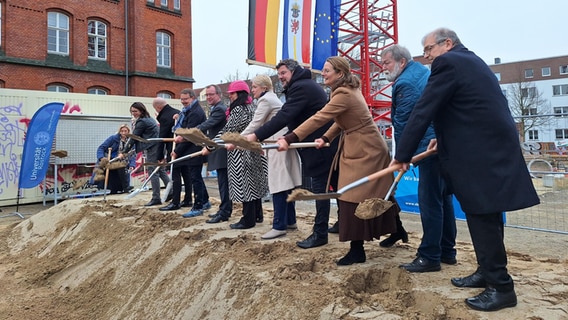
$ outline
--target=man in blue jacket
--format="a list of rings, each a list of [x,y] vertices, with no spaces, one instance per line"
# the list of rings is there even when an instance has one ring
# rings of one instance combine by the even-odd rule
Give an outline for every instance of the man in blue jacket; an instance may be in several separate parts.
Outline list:
[[[478,270],[467,277],[450,279],[453,285],[459,287],[485,288],[483,292],[464,301],[472,309],[484,311],[493,311],[515,306],[517,302],[513,281],[507,270],[507,257],[503,239],[504,235],[503,212],[521,209],[536,205],[540,202],[533,185],[520,147],[519,136],[506,99],[493,72],[481,59],[463,45],[454,31],[442,27],[423,37],[424,57],[432,61],[431,73],[426,86],[409,119],[397,146],[395,157],[391,165],[408,169],[410,160],[428,128],[433,120],[437,140],[428,147],[437,149],[442,172],[450,189],[456,196],[465,213],[478,264]]]
[[[456,226],[452,200],[444,180],[441,175],[438,155],[433,155],[419,162],[418,200],[423,232],[423,236],[416,257],[412,262],[400,266],[410,272],[429,272],[441,270],[440,262],[448,264],[456,264],[455,251]],[[416,103],[420,97],[430,75],[429,69],[417,62],[413,61],[410,52],[404,47],[396,44],[383,50],[381,54],[383,67],[386,71],[386,79],[394,82],[392,86],[392,95],[391,117],[394,130],[394,139],[397,144]],[[414,154],[420,153],[425,151],[431,139],[435,139],[434,127],[429,125]],[[406,234],[399,217],[397,228],[397,233],[390,236],[403,239]]]
[[[286,101],[277,114],[252,134],[247,136],[248,141],[263,141],[283,128],[287,126],[289,133],[322,108],[328,101],[326,93],[311,77],[311,71],[302,67],[294,59],[284,59],[276,67],[279,79],[283,85]],[[329,148],[307,148],[299,150],[302,166],[303,176],[311,177],[312,185],[312,192],[317,193],[327,193],[326,187],[331,164],[337,149],[338,138]],[[328,241],[328,228],[330,209],[330,200],[316,200],[316,215],[312,234],[307,239],[297,242],[298,246],[305,249],[325,245]],[[310,134],[304,141],[312,142],[323,135],[331,125],[331,122]],[[335,171],[331,180],[331,185],[336,191],[337,183],[337,172]]]

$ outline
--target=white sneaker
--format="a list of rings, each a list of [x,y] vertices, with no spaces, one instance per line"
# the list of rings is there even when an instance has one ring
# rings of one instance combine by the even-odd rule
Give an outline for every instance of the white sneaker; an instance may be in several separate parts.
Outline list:
[[[281,230],[272,229],[260,237],[262,238],[260,239],[273,239],[282,236],[286,235],[286,231],[282,230]]]

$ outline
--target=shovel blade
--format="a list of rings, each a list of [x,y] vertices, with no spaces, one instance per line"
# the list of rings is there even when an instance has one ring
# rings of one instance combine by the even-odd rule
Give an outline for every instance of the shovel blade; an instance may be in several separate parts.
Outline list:
[[[288,202],[306,200],[323,200],[337,198],[341,196],[341,193],[327,193],[315,194],[308,191],[304,189],[296,189],[292,191],[292,192],[288,197],[286,201]]]

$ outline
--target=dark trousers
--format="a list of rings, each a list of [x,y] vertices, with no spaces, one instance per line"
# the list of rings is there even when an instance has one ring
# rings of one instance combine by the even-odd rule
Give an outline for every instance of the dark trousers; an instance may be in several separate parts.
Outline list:
[[[480,272],[488,285],[494,287],[499,291],[509,291],[514,289],[513,281],[507,270],[507,257],[504,242],[504,229],[503,214],[499,211],[498,213],[482,214],[466,214],[467,223],[474,248]]]
[[[287,202],[286,200],[291,191],[291,190],[284,191],[272,194],[273,207],[274,211],[273,225],[273,229],[278,230],[285,231],[288,225],[292,225],[296,223],[296,219],[295,202]]]
[[[150,179],[152,190],[152,201],[161,201],[160,192],[160,179],[159,174],[157,171]],[[158,148],[157,146],[153,146],[144,151],[146,155],[146,162],[157,162],[159,157]],[[149,170],[150,174],[154,171],[156,167],[150,165],[147,169]]]
[[[313,228],[313,232],[320,237],[326,238],[328,235],[328,227],[330,212],[330,200],[316,200],[316,215]],[[311,176],[312,188],[312,192],[317,193],[326,193],[329,191],[326,189],[328,178],[328,173],[323,173],[316,176]],[[335,172],[332,178],[330,184],[337,191],[337,176]]]
[[[441,175],[439,161],[437,157],[432,157],[419,165],[419,173],[418,198],[423,232],[423,236],[418,251],[419,255],[431,261],[439,262],[442,257],[447,258],[455,258],[456,254],[455,245],[455,240],[457,232],[452,197],[448,193],[445,181]]]
[[[243,209],[243,216],[240,220],[240,223],[248,227],[256,226],[256,215],[262,215],[262,199],[257,199],[250,201],[242,203]]]
[[[187,186],[191,179],[191,175],[190,166],[182,162],[174,164],[172,174],[172,179],[173,183],[172,190],[173,194],[172,195],[172,204],[179,205],[181,200],[182,178],[186,186],[186,192],[185,197],[187,198],[188,195],[187,190]],[[190,192],[189,196],[191,197],[191,188],[189,192]]]
[[[209,201],[209,196],[202,177],[201,173],[202,169],[202,165],[198,166],[190,166],[190,171],[191,181],[195,197],[194,206],[192,206],[196,209],[202,209],[204,204]]]
[[[229,191],[228,174],[226,168],[216,168],[217,175],[219,194],[221,202],[219,208],[219,213],[224,217],[229,218],[232,213],[232,209],[233,205],[229,195]]]

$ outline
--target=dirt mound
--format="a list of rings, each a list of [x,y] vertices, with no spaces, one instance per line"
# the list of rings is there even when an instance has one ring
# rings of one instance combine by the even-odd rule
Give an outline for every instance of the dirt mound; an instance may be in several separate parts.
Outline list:
[[[205,224],[206,216],[189,219],[182,218],[179,211],[164,213],[153,207],[144,207],[145,200],[137,198],[129,200],[111,196],[106,199],[69,200],[1,230],[0,268],[1,274],[0,318],[5,319],[490,319],[562,319],[568,312],[565,302],[568,297],[568,262],[558,259],[534,259],[531,255],[511,252],[510,259],[519,297],[519,306],[505,311],[486,314],[467,309],[462,300],[480,291],[455,288],[449,284],[449,277],[466,275],[475,269],[475,259],[470,243],[459,242],[458,247],[460,263],[456,266],[443,266],[442,272],[423,274],[410,274],[398,268],[398,264],[411,260],[417,249],[407,244],[388,249],[379,247],[376,242],[366,244],[367,263],[346,267],[337,267],[335,261],[346,253],[348,246],[330,235],[330,245],[307,250],[299,249],[294,243],[310,234],[313,217],[311,212],[298,212],[299,231],[293,231],[278,240],[260,240],[260,235],[270,228],[270,222],[249,230],[230,230],[227,223]],[[271,210],[265,210],[265,221],[272,220]],[[412,243],[418,244],[420,235],[411,234]],[[231,221],[239,218],[237,207]]]

